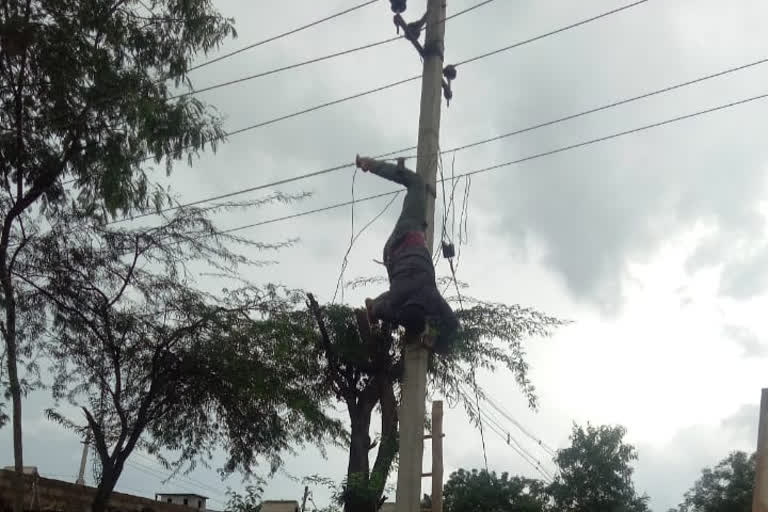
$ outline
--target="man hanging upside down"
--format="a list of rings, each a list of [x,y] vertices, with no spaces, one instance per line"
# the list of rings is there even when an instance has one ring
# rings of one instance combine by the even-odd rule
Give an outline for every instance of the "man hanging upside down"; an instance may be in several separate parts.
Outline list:
[[[366,299],[366,309],[371,323],[381,320],[403,326],[409,334],[420,335],[429,332],[433,344],[431,348],[438,354],[446,354],[454,343],[459,323],[453,311],[438,291],[435,279],[435,272],[430,251],[426,246],[425,235],[427,226],[426,213],[427,193],[435,194],[433,187],[427,185],[421,176],[405,167],[400,159],[397,165],[357,155],[355,164],[361,169],[404,186],[407,190],[400,216],[384,247],[383,256],[390,284],[389,290],[374,299]]]

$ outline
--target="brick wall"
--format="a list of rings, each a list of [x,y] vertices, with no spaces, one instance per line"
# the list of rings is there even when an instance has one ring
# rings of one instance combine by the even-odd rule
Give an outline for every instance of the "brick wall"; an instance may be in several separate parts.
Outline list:
[[[25,475],[25,510],[30,511],[36,510],[52,512],[88,512],[96,490],[92,487],[82,486],[62,481]],[[191,508],[180,505],[175,505],[161,502],[146,498],[120,493],[113,493],[110,500],[110,509],[116,512],[192,512]],[[11,512],[13,500],[12,485],[14,474],[10,471],[0,470],[0,512]],[[37,497],[39,507],[33,507],[33,498]]]

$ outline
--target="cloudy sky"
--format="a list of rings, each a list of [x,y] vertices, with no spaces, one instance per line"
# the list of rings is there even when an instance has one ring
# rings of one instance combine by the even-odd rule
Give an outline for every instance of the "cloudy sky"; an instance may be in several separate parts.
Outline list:
[[[752,450],[756,439],[757,407],[768,357],[767,326],[760,319],[768,304],[768,253],[764,169],[768,156],[764,139],[768,101],[755,102],[474,176],[467,201],[468,223],[458,276],[476,297],[533,307],[575,322],[552,338],[528,340],[529,359],[542,406],[537,414],[529,410],[508,373],[482,374],[479,382],[508,413],[547,445],[564,448],[573,422],[622,424],[639,453],[635,482],[657,512],[677,504],[702,467],[714,464],[734,449]],[[441,147],[456,147],[764,59],[768,56],[764,27],[768,5],[758,0],[652,0],[603,19],[460,67],[451,108],[443,109]],[[167,182],[182,201],[199,199],[351,162],[355,153],[376,154],[416,145],[419,87],[417,81],[232,137],[215,154],[205,155],[190,168],[179,166]],[[420,62],[407,42],[400,42],[198,95],[226,116],[226,128],[233,130],[420,74]],[[767,93],[768,63],[654,97],[454,154],[456,174],[530,156]],[[447,23],[446,61],[456,62],[545,33],[629,3],[616,0],[498,0]],[[247,275],[258,282],[276,281],[310,290],[329,301],[350,236],[350,207],[242,231],[243,236],[267,242],[299,237],[300,244],[279,254],[279,265]],[[192,73],[197,88],[394,36],[388,2],[381,0],[371,6]],[[223,13],[236,19],[239,38],[221,49],[229,51],[356,4],[349,0],[258,2],[243,0],[216,0]],[[28,401],[25,414],[26,464],[38,466],[44,475],[73,480],[80,457],[79,441],[41,417],[47,395],[39,393]],[[295,204],[221,216],[221,227],[234,227],[351,200],[352,168],[280,187],[283,192],[312,192],[312,198]],[[242,485],[237,477],[222,483],[212,470],[196,470],[189,479],[161,484],[151,461],[135,459],[118,486],[122,491],[150,496],[155,492],[194,490],[218,499],[208,506],[221,509],[224,489]],[[445,471],[483,466],[481,438],[460,407],[446,411]],[[397,213],[398,202],[353,246],[346,278],[380,274],[374,261]],[[332,451],[326,461],[311,449],[288,463],[287,472],[298,477],[314,473],[340,480],[346,467],[344,453]],[[537,477],[535,470],[486,427],[489,468]],[[267,488],[267,499],[300,499],[302,486],[283,474]],[[359,175],[354,189],[357,197],[394,188],[368,175]],[[384,208],[387,198],[357,205],[357,228]],[[502,428],[525,442],[525,436],[505,418],[488,408]],[[473,5],[474,0],[451,0],[449,14]],[[408,15],[421,14],[425,0],[410,0]],[[527,446],[551,471],[552,465],[531,440]],[[344,300],[360,304],[365,292],[347,292]],[[11,454],[10,429],[5,428],[2,453]],[[327,502],[327,491],[314,489],[317,505]],[[463,205],[465,181],[457,186],[457,201]],[[449,173],[454,155],[446,156],[445,167]]]

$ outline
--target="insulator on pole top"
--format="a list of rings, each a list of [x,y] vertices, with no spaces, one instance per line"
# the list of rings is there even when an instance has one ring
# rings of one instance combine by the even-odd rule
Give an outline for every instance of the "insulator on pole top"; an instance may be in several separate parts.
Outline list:
[[[406,6],[407,0],[390,0],[391,6],[392,11],[397,14],[400,14],[406,11]]]

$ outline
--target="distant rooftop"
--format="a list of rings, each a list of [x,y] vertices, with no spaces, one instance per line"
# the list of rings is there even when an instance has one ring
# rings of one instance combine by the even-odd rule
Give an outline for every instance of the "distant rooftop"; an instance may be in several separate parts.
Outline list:
[[[206,496],[201,495],[193,493],[156,493],[156,496],[173,497],[171,496],[184,497],[182,496],[191,497],[195,497],[204,499],[208,499],[208,497]]]

